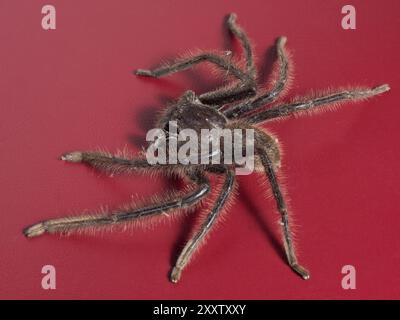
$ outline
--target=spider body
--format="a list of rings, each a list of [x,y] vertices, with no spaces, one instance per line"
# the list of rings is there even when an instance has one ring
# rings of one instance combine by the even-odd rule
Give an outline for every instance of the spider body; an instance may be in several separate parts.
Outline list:
[[[169,128],[168,124],[172,121],[176,121],[178,128],[178,132],[183,129],[191,129],[196,131],[196,133],[200,134],[201,129],[221,129],[225,127],[228,120],[223,113],[218,110],[218,109],[202,103],[201,102],[193,91],[187,91],[179,101],[177,104],[172,105],[160,119],[157,127],[164,128],[167,132]]]
[[[241,43],[244,54],[244,66],[240,66],[231,60],[230,55],[205,52],[176,61],[153,70],[136,70],[137,75],[157,78],[188,69],[200,63],[206,62],[215,66],[232,80],[232,84],[216,90],[196,95],[193,91],[186,91],[175,104],[166,109],[157,124],[170,138],[185,129],[191,129],[198,133],[204,129],[221,129],[254,130],[254,150],[255,170],[263,173],[270,184],[282,228],[283,242],[288,264],[292,270],[304,279],[309,279],[309,272],[299,264],[294,248],[288,210],[277,174],[281,162],[278,140],[259,125],[265,122],[279,118],[285,118],[297,113],[309,113],[310,111],[328,109],[332,106],[348,101],[357,101],[383,93],[391,89],[386,84],[372,88],[358,88],[338,91],[310,98],[300,99],[294,102],[272,104],[285,92],[290,78],[289,63],[285,49],[286,37],[280,37],[277,42],[277,71],[268,90],[259,89],[257,85],[257,74],[254,62],[252,46],[242,28],[236,24],[236,14],[230,14],[227,20],[227,26],[233,36]],[[183,193],[169,195],[143,205],[131,205],[109,213],[77,216],[46,220],[25,228],[23,232],[26,237],[33,237],[48,233],[66,233],[82,229],[117,225],[150,217],[160,217],[167,213],[185,210],[197,206],[210,193],[211,187],[209,176],[215,174],[223,177],[223,181],[207,214],[181,252],[170,274],[170,281],[178,282],[184,269],[220,217],[221,212],[232,196],[236,182],[235,171],[238,163],[228,164],[224,162],[217,164],[151,164],[141,155],[133,159],[101,152],[83,151],[74,151],[63,155],[61,159],[70,162],[81,163],[112,174],[148,173],[156,171],[163,173],[179,173],[194,187]],[[175,133],[171,131],[170,122],[175,123]],[[242,149],[247,145],[243,142]]]
[[[163,128],[167,136],[177,136],[182,130],[189,129],[195,131],[197,136],[201,136],[201,131],[217,129],[237,130],[241,131],[241,148],[245,155],[246,144],[252,143],[254,146],[254,141],[245,141],[243,132],[247,129],[255,130],[255,139],[269,155],[272,161],[274,168],[280,168],[280,149],[278,139],[269,133],[263,128],[255,127],[245,122],[229,119],[221,110],[223,106],[214,106],[203,104],[193,91],[189,90],[183,94],[177,102],[164,111],[157,123],[157,128]],[[232,144],[232,141],[227,142],[220,138],[217,152],[221,158],[221,162],[224,163],[224,151],[231,146],[225,146],[226,142]],[[254,170],[262,173],[263,169],[259,156],[256,154],[254,158],[255,164]],[[214,155],[210,149],[210,152],[202,155],[205,159],[209,159]],[[233,167],[239,167],[243,165],[233,161]],[[171,131],[171,123],[176,125]],[[198,150],[202,148],[199,140]],[[207,168],[210,170],[216,170],[216,168]],[[184,143],[181,143],[178,147]],[[167,151],[169,146],[167,145]]]

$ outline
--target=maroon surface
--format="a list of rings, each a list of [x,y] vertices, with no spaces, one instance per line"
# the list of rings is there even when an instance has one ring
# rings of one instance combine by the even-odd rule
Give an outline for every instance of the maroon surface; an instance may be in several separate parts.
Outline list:
[[[400,298],[399,197],[399,67],[400,48],[398,38],[400,5],[398,1],[351,1],[357,10],[357,30],[344,31],[341,27],[341,8],[347,1],[105,1],[54,1],[57,11],[57,30],[43,31],[40,24],[43,1],[2,1],[0,5],[0,151],[0,208],[0,298],[7,298],[251,298]],[[222,19],[228,12],[235,12],[255,43],[259,66],[267,76],[273,55],[267,54],[277,36],[286,34],[295,62],[295,79],[290,96],[306,94],[311,90],[346,85],[374,85],[389,83],[392,89],[389,93],[362,103],[343,106],[341,110],[265,125],[280,136],[285,152],[283,170],[296,224],[300,261],[311,270],[311,280],[303,281],[291,272],[282,259],[274,201],[265,200],[254,176],[240,177],[240,197],[222,223],[187,269],[178,285],[169,284],[167,277],[172,263],[191,225],[188,218],[147,231],[64,238],[49,236],[28,240],[21,235],[21,228],[38,220],[98,208],[100,204],[116,205],[128,201],[133,193],[147,196],[168,188],[168,182],[140,176],[129,178],[110,178],[101,176],[82,166],[63,163],[56,158],[65,151],[104,147],[113,151],[127,144],[134,152],[140,149],[135,143],[142,141],[156,110],[163,107],[161,96],[177,97],[185,89],[205,90],[217,83],[208,77],[206,69],[201,68],[198,76],[191,72],[159,81],[139,79],[130,74],[134,68],[154,66],[162,59],[195,48],[229,48],[229,39],[223,28]],[[41,288],[41,267],[47,264],[55,265],[57,272],[57,290],[46,291]],[[341,267],[348,263],[357,268],[357,290],[341,289]]]

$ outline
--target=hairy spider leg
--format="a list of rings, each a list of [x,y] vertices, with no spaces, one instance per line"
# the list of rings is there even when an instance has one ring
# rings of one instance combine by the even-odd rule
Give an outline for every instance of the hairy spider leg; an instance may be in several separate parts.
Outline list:
[[[157,166],[149,164],[145,157],[137,157],[132,159],[128,159],[122,156],[109,154],[109,153],[98,151],[76,151],[68,153],[62,155],[60,159],[68,162],[79,163],[85,164],[98,170],[112,175],[116,174],[120,174],[132,172],[136,172],[141,170],[152,169],[157,169]]]
[[[29,238],[39,236],[45,233],[61,233],[89,227],[98,227],[130,221],[141,218],[160,215],[173,209],[186,208],[193,206],[209,193],[210,189],[210,185],[208,180],[199,170],[189,176],[193,182],[197,185],[197,188],[193,191],[169,200],[135,209],[120,210],[111,214],[93,215],[86,215],[60,218],[43,221],[26,228],[23,231],[24,235]]]
[[[234,187],[235,174],[233,170],[223,167],[224,169],[225,180],[218,197],[211,211],[208,215],[205,220],[202,224],[199,230],[188,242],[180,254],[173,269],[172,270],[170,276],[170,280],[175,283],[179,281],[183,270],[190,260],[192,256],[196,251],[207,235],[217,220],[222,209],[226,202]]]
[[[273,164],[264,147],[258,147],[257,151],[259,155],[266,174],[271,185],[274,197],[277,204],[277,208],[281,216],[281,223],[283,230],[283,234],[284,246],[289,265],[292,269],[304,279],[306,280],[310,277],[309,273],[305,268],[298,264],[297,258],[295,254],[293,243],[293,238],[292,233],[290,229],[288,212],[282,192],[278,182],[276,174],[274,170]]]
[[[170,173],[178,175],[181,173],[186,174],[190,171],[187,166],[179,163],[175,164],[163,164],[157,163],[153,164],[149,163],[145,155],[141,155],[133,158],[128,158],[123,155],[115,155],[101,151],[76,151],[68,153],[62,155],[60,159],[68,162],[81,163],[107,174],[113,175],[117,175],[135,173],[150,173],[150,174],[159,172],[166,173]],[[199,164],[196,169],[201,168]]]
[[[286,87],[289,79],[289,63],[287,54],[285,48],[286,41],[286,37],[280,37],[277,41],[277,60],[278,66],[277,79],[271,79],[274,85],[271,91],[266,91],[249,100],[239,103],[235,105],[229,106],[222,111],[228,118],[232,119],[241,117],[244,114],[252,111],[258,108],[275,101]]]
[[[135,71],[136,75],[142,76],[153,77],[157,78],[177,72],[189,69],[202,62],[208,62],[213,64],[232,75],[240,81],[238,85],[230,87],[226,87],[201,94],[199,98],[202,103],[209,104],[217,104],[230,102],[238,99],[242,99],[255,94],[255,84],[253,80],[238,67],[228,59],[214,53],[206,52],[198,55],[186,58],[180,59],[173,63],[158,68],[153,70],[149,70],[139,69]]]
[[[227,25],[229,30],[240,42],[242,46],[245,55],[246,65],[246,72],[251,78],[255,80],[257,71],[255,65],[253,55],[253,50],[252,45],[246,33],[236,22],[237,16],[235,13],[231,13],[228,17],[227,21]]]
[[[139,69],[135,71],[136,75],[153,77],[157,78],[177,72],[189,69],[201,62],[208,62],[213,64],[235,77],[240,81],[238,85],[234,86],[228,86],[212,91],[201,94],[199,98],[202,103],[215,105],[218,104],[229,103],[247,98],[256,94],[256,68],[255,68],[251,44],[245,32],[236,24],[236,14],[229,14],[227,21],[227,25],[232,34],[238,38],[242,46],[245,53],[246,65],[246,74],[235,64],[225,57],[212,53],[204,53],[191,57],[180,59],[175,62],[153,70],[149,70]]]
[[[308,100],[292,103],[280,105],[264,110],[259,113],[255,113],[244,118],[244,119],[250,123],[259,123],[279,117],[289,116],[294,113],[302,111],[309,111],[317,109],[319,107],[328,107],[344,101],[355,101],[360,100],[384,93],[390,89],[389,85],[385,84],[374,88],[358,89],[338,92]]]

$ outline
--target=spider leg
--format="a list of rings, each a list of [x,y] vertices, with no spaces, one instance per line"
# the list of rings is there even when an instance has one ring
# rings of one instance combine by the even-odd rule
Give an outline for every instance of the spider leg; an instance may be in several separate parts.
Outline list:
[[[246,69],[247,73],[252,79],[256,79],[256,70],[254,62],[253,53],[253,49],[251,43],[248,38],[245,32],[236,22],[237,16],[235,13],[231,13],[228,17],[227,21],[227,25],[230,31],[234,36],[238,38],[243,48],[245,56],[246,62]]]
[[[189,69],[195,66],[200,63],[207,62],[215,65],[219,68],[229,73],[233,76],[240,80],[244,81],[247,77],[245,73],[229,60],[224,57],[214,53],[208,52],[204,52],[197,55],[181,59],[179,59],[173,63],[168,64],[152,70],[143,69],[139,69],[135,71],[135,75],[144,76],[158,78]]]
[[[139,157],[131,159],[127,159],[123,157],[110,154],[104,152],[94,151],[73,151],[75,152],[66,153],[61,156],[61,160],[69,162],[86,164],[87,165],[101,171],[112,174],[119,174],[139,171],[149,169],[155,169],[156,166],[148,163],[145,157]]]
[[[243,102],[226,108],[223,112],[228,118],[237,118],[248,112],[252,111],[258,108],[274,101],[285,88],[289,78],[289,64],[286,52],[284,47],[286,43],[286,37],[280,37],[277,41],[277,49],[278,65],[279,69],[278,74],[278,79],[274,80],[273,79],[274,85],[271,91],[264,92],[248,101]]]
[[[269,156],[264,148],[258,148],[257,151],[259,155],[266,174],[270,182],[273,193],[275,199],[277,204],[277,208],[281,216],[281,224],[283,229],[283,233],[284,245],[286,254],[290,267],[305,280],[309,279],[309,273],[305,268],[298,264],[293,245],[292,235],[289,224],[288,216],[288,212],[283,195],[276,176],[274,169],[273,164]]]
[[[246,33],[236,22],[237,16],[235,13],[231,13],[228,18],[226,23],[229,30],[241,43],[245,55],[246,65],[246,74],[250,78],[235,87],[227,87],[206,93],[200,96],[200,100],[204,103],[211,104],[219,103],[220,104],[224,104],[242,100],[256,94],[256,76],[257,72],[254,61],[252,45]]]
[[[355,101],[371,97],[385,92],[391,89],[389,85],[385,84],[374,88],[360,89],[339,92],[316,98],[299,102],[292,103],[276,106],[266,110],[245,117],[246,121],[253,123],[261,123],[261,122],[279,117],[288,116],[294,113],[302,111],[310,111],[322,106],[327,107],[327,106],[346,101]]]
[[[192,57],[180,59],[173,63],[151,70],[137,69],[134,74],[141,76],[153,77],[157,78],[181,71],[183,71],[193,67],[198,64],[204,62],[208,62],[215,65],[219,68],[225,71],[239,80],[239,84],[229,87],[222,88],[214,91],[204,93],[199,96],[200,102],[207,104],[218,104],[235,101],[235,100],[242,99],[255,94],[255,82],[245,73],[233,63],[225,57],[210,52],[206,52]]]
[[[198,248],[216,221],[232,190],[234,185],[234,173],[232,170],[225,168],[225,181],[218,197],[215,203],[213,208],[201,226],[199,231],[189,240],[180,254],[172,271],[170,275],[170,280],[175,283],[179,282],[181,275],[181,273],[191,258],[193,254]]]
[[[184,195],[173,198],[169,200],[135,209],[129,210],[130,209],[113,212],[112,214],[92,215],[85,215],[73,217],[68,217],[46,220],[33,225],[24,229],[23,232],[25,236],[29,238],[38,236],[47,233],[61,233],[89,227],[98,227],[126,222],[142,218],[160,215],[173,209],[187,208],[194,205],[204,197],[210,191],[210,185],[208,180],[203,174],[198,171],[197,173],[190,176],[190,178],[197,184],[197,189]]]

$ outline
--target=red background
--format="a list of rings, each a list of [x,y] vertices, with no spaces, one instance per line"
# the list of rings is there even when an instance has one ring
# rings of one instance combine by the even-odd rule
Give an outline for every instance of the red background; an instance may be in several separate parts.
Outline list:
[[[51,1],[57,11],[57,30],[45,32],[41,27],[41,8],[47,1],[8,1],[0,2],[0,151],[1,232],[0,237],[0,298],[167,298],[257,298],[400,298],[399,208],[398,204],[399,158],[399,47],[400,7],[399,1],[350,1],[357,9],[357,30],[341,29],[341,8],[349,1],[211,1]],[[311,280],[303,281],[292,272],[283,261],[274,202],[264,199],[254,176],[240,177],[240,196],[224,223],[220,225],[184,273],[180,284],[174,285],[167,280],[168,273],[191,223],[188,218],[147,231],[63,238],[48,236],[27,240],[21,233],[22,228],[39,220],[97,208],[102,204],[116,205],[128,201],[133,193],[147,196],[168,189],[168,182],[141,176],[111,179],[100,175],[83,166],[63,163],[56,158],[65,151],[94,149],[100,146],[113,151],[128,144],[133,151],[138,150],[156,110],[163,107],[163,96],[176,97],[186,89],[192,88],[200,92],[215,86],[218,82],[210,78],[204,68],[158,81],[139,79],[131,74],[132,69],[154,66],[162,59],[195,48],[230,48],[228,36],[223,27],[223,17],[230,12],[237,12],[241,24],[255,42],[259,68],[268,76],[273,56],[271,49],[277,36],[286,34],[295,62],[295,79],[290,96],[306,94],[311,90],[346,85],[374,85],[389,83],[392,89],[389,93],[362,103],[343,106],[340,110],[266,125],[279,135],[284,147],[283,171],[296,222],[300,261],[311,270]],[[41,290],[41,267],[47,264],[55,265],[57,272],[57,290]],[[357,290],[341,289],[341,267],[347,264],[355,265],[357,272]]]

